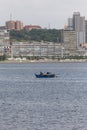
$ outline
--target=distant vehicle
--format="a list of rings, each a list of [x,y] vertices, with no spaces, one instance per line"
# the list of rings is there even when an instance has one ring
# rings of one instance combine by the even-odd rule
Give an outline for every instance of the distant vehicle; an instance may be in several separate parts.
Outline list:
[[[36,78],[52,78],[56,77],[56,75],[51,73],[52,72],[48,72],[46,73],[40,72],[40,74],[35,74]]]

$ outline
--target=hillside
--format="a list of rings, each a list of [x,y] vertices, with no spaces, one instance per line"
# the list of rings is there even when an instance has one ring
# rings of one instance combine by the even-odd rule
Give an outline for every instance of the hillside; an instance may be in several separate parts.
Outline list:
[[[31,30],[32,31],[27,31],[24,29],[20,31],[18,31],[14,30],[10,31],[10,35],[11,39],[14,39],[20,41],[24,40],[27,41],[41,41],[56,42],[60,42],[61,38],[60,35],[61,37],[61,32],[59,30],[53,29],[48,29],[50,30],[46,29],[37,29],[39,30],[35,29]]]

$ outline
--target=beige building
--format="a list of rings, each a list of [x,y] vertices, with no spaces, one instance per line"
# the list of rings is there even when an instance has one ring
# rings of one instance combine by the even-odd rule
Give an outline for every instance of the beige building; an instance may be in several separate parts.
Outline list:
[[[22,30],[23,28],[23,23],[20,21],[16,21],[15,24],[15,29],[18,30]]]
[[[66,52],[70,54],[71,55],[75,55],[75,53],[77,49],[76,35],[76,32],[71,30],[64,30],[63,33],[63,46]]]
[[[7,31],[8,30],[15,30],[15,21],[9,20],[11,21],[7,21],[6,24]]]
[[[23,29],[23,23],[20,21],[13,21],[11,20],[6,22],[6,26],[7,30],[19,30]]]
[[[22,42],[18,43],[14,42],[12,45],[12,54],[15,58],[17,55],[17,57],[21,56],[25,57],[28,56],[33,57],[48,58],[54,58],[52,57],[56,58],[61,57],[61,45],[57,43],[48,43],[44,42],[46,43],[42,42],[38,42],[26,43],[20,43]]]

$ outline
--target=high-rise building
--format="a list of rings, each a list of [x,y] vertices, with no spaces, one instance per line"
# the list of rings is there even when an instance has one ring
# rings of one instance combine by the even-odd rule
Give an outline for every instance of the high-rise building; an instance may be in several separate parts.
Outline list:
[[[67,53],[69,53],[71,55],[75,55],[76,49],[77,49],[76,42],[76,31],[70,30],[64,30],[63,33],[63,46]]]
[[[73,28],[76,32],[77,42],[77,46],[79,49],[80,44],[85,43],[85,17],[83,17],[85,16],[81,17],[79,12],[74,12],[73,15]]]
[[[68,18],[68,24],[67,29],[69,30],[73,30],[73,19],[72,18]]]
[[[7,21],[6,24],[7,31],[8,30],[15,30],[15,21],[9,20],[11,21]]]
[[[20,21],[16,21],[15,24],[15,29],[18,30],[22,30],[23,28],[23,23]]]
[[[87,20],[85,20],[85,41],[87,44]]]
[[[6,26],[7,30],[19,30],[23,29],[23,23],[20,21],[13,21],[11,20],[6,22]]]

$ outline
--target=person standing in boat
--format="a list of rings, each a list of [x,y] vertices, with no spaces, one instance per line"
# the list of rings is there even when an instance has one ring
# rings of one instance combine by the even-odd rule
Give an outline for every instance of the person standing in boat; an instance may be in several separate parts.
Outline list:
[[[40,75],[43,75],[42,71],[41,73],[40,71]]]

